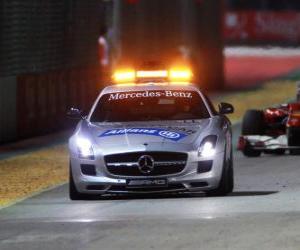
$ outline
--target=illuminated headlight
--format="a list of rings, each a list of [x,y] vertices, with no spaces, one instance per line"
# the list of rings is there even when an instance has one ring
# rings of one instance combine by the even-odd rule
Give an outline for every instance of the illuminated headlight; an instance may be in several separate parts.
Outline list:
[[[199,148],[198,154],[202,157],[211,157],[215,155],[216,154],[216,150],[217,136],[212,135],[205,138],[202,142]]]
[[[78,157],[82,159],[94,160],[95,159],[92,144],[89,139],[84,138],[80,138],[80,137],[76,139],[76,140],[77,147]]]

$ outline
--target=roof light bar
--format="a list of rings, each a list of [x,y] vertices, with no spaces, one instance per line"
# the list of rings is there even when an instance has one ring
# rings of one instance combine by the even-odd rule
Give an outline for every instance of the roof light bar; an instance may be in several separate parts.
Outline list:
[[[134,70],[119,70],[115,72],[113,76],[113,80],[117,83],[124,83],[135,82],[136,80],[136,74]]]
[[[167,70],[159,70],[157,71],[137,71],[136,76],[138,78],[167,78],[169,74]]]
[[[175,68],[168,71],[169,70],[159,70],[145,71],[123,70],[119,70],[114,73],[113,78],[114,82],[118,84],[126,84],[130,83],[132,86],[132,83],[137,83],[135,82],[140,81],[149,80],[150,81],[154,79],[161,79],[167,82],[167,80],[171,84],[182,84],[186,85],[189,84],[192,79],[193,75],[191,70],[187,68],[188,69],[177,69]]]
[[[171,69],[169,73],[169,77],[171,81],[178,81],[176,82],[185,81],[190,81],[192,79],[193,75],[191,70],[189,69]]]

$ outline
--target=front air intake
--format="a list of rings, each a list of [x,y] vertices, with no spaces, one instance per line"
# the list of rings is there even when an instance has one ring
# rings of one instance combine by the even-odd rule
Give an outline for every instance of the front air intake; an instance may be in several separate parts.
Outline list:
[[[98,175],[96,173],[96,169],[94,165],[82,164],[81,167],[81,171],[83,175],[92,176],[94,176]]]
[[[198,162],[198,166],[197,171],[199,174],[202,173],[210,172],[212,169],[213,161],[209,160],[211,161],[202,161]]]

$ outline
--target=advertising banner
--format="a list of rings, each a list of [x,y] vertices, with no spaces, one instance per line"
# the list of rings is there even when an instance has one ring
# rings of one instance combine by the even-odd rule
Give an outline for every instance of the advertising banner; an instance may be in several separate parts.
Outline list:
[[[295,44],[300,41],[300,13],[291,11],[274,12],[270,11],[239,11],[235,12],[227,12],[225,16],[225,24],[224,31],[225,39],[229,42],[238,42],[261,43],[284,43]]]

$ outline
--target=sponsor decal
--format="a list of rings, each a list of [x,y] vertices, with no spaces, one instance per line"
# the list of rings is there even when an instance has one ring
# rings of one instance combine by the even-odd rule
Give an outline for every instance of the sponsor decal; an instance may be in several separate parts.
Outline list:
[[[179,132],[176,132],[164,129],[156,128],[131,128],[129,129],[116,129],[108,130],[99,136],[100,137],[118,136],[127,134],[140,135],[156,136],[164,138],[169,140],[176,141],[176,142],[188,136],[188,134]]]
[[[109,97],[108,101],[112,101],[128,99],[148,98],[162,97],[173,98],[171,97],[180,98],[184,98],[191,99],[194,97],[193,96],[192,92],[180,91],[171,91],[165,90],[167,91],[150,91],[136,92],[116,93],[110,94]]]

